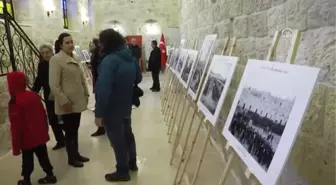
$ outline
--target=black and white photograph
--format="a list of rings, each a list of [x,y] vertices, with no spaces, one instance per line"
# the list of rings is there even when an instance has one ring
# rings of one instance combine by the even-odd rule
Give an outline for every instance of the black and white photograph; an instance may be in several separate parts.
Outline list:
[[[175,73],[177,66],[181,53],[182,49],[180,48],[178,49],[177,50],[175,54],[174,53],[174,58],[171,60],[173,60],[172,63],[172,68],[174,71]]]
[[[82,52],[84,56],[86,61],[89,62],[90,61],[90,57],[91,57],[88,51],[86,50],[82,50]]]
[[[82,51],[79,46],[75,46],[75,52],[79,57],[81,60],[82,61],[86,61],[86,60],[82,52]]]
[[[295,142],[296,137],[299,132],[303,118],[309,104],[313,90],[317,80],[319,69],[315,68],[284,63],[249,59],[225,124],[223,131],[223,135],[247,167],[256,177],[262,185],[276,185],[281,175]]]
[[[195,100],[199,91],[199,87],[203,77],[204,72],[208,64],[210,58],[213,52],[213,49],[216,41],[217,35],[207,35],[203,43],[202,47],[199,53],[199,58],[192,76],[191,79],[190,83],[190,87],[188,91],[194,101]]]
[[[192,73],[192,69],[193,69],[196,62],[197,54],[198,52],[195,50],[188,50],[188,57],[187,59],[184,67],[181,74],[181,82],[186,89],[190,79]]]
[[[236,137],[244,147],[263,168],[267,171],[272,161],[288,120],[290,114],[295,102],[295,97],[282,98],[278,96],[274,95],[270,92],[258,90],[252,87],[245,87],[242,92],[239,100],[231,123],[229,129],[232,135]]]
[[[197,103],[200,109],[209,121],[215,126],[223,103],[233,75],[238,59],[237,57],[230,57],[215,55],[212,61],[210,66],[209,71],[205,79],[204,84],[202,88],[200,99]]]
[[[188,57],[188,50],[184,49],[182,50],[181,51],[181,52],[178,62],[176,69],[177,74],[179,77],[181,73],[185,63]]]

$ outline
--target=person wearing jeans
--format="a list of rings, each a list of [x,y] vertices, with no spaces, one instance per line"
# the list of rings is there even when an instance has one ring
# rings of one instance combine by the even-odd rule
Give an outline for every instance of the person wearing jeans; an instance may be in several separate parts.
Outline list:
[[[80,125],[81,113],[87,109],[89,94],[84,73],[80,66],[80,61],[79,57],[73,54],[74,48],[73,40],[71,35],[67,33],[61,33],[57,41],[58,43],[57,47],[60,48],[60,52],[56,54],[50,59],[49,82],[50,87],[55,100],[55,111],[57,115],[61,115],[63,122],[62,126],[65,132],[65,143],[68,156],[68,165],[75,167],[84,167],[83,163],[89,161],[89,158],[81,156],[78,150],[78,130]]]
[[[105,179],[110,182],[125,181],[129,181],[130,179],[129,170],[136,165],[136,157],[134,136],[130,127],[131,125],[129,121],[131,116],[134,85],[140,83],[142,78],[139,65],[133,57],[129,49],[126,48],[124,39],[120,34],[112,29],[107,29],[100,33],[99,38],[102,49],[102,60],[98,68],[99,75],[96,84],[96,91],[97,97],[95,111],[95,122],[97,126],[104,126],[107,135],[115,154],[117,164],[116,167],[116,172],[106,174]],[[130,166],[131,162],[133,162],[134,166]],[[126,124],[125,119],[129,119]]]

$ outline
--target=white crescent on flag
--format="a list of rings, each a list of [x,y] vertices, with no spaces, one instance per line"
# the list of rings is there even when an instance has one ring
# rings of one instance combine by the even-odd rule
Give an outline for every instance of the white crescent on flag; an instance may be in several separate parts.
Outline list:
[[[161,44],[165,46],[165,45],[161,40],[160,42],[160,46]]]

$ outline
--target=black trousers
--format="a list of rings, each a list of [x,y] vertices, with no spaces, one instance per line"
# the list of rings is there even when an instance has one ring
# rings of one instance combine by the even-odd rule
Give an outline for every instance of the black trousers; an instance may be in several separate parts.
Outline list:
[[[62,115],[62,117],[64,124],[63,123],[63,128],[65,132],[65,140],[66,148],[68,156],[68,162],[75,161],[79,154],[78,149],[78,130],[80,125],[81,113],[70,113],[72,114],[68,114]]]
[[[53,101],[46,101],[46,106],[48,117],[49,123],[52,129],[57,143],[64,143],[64,135],[62,130],[62,126],[59,124],[59,120],[57,115],[55,113],[55,102]]]
[[[113,123],[106,123],[104,124],[107,134],[109,140],[114,151],[117,164],[116,165],[117,172],[122,173],[128,173],[129,169],[129,165],[132,164],[136,163],[136,145],[134,135],[132,131],[131,124],[131,119],[121,119],[117,122],[115,119]]]
[[[160,84],[159,77],[160,71],[152,71],[153,86],[151,87],[155,90],[160,90]]]
[[[46,144],[43,144],[31,149],[23,150],[22,153],[22,171],[21,175],[23,176],[25,180],[30,180],[30,177],[34,169],[34,154],[37,156],[39,163],[43,170],[47,175],[52,176],[53,174],[53,167],[50,162],[48,155]]]

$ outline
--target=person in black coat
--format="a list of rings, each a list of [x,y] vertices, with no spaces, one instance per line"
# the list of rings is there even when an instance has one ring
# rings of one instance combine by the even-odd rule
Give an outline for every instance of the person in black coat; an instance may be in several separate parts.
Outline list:
[[[56,150],[65,147],[65,141],[64,134],[57,115],[55,113],[55,103],[53,99],[53,97],[50,91],[49,80],[49,61],[50,59],[53,55],[53,50],[51,46],[47,45],[43,45],[39,48],[41,55],[41,60],[38,65],[38,73],[33,86],[32,90],[38,93],[43,87],[44,96],[43,96],[45,103],[47,111],[49,123],[54,133],[57,144],[53,148],[53,150]]]
[[[158,44],[156,40],[153,40],[152,43],[152,47],[153,49],[150,54],[148,67],[149,69],[152,73],[153,85],[150,89],[151,90],[154,92],[159,92],[160,90],[160,85],[159,76],[161,68],[161,51],[159,47],[158,49]]]
[[[90,44],[90,52],[92,53],[91,58],[91,68],[93,80],[93,93],[95,93],[95,88],[96,82],[98,78],[98,67],[100,60],[100,48],[99,39],[95,38],[94,38]],[[98,136],[105,135],[105,130],[103,126],[99,127],[98,127],[97,131],[92,134],[91,136],[94,137]]]
[[[132,52],[132,56],[135,58],[138,63],[139,63],[141,56],[141,48],[138,46],[135,38],[132,38],[131,43],[128,47],[131,51]]]

